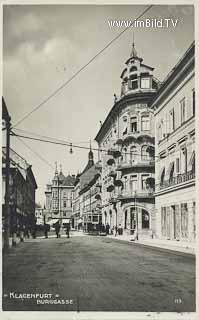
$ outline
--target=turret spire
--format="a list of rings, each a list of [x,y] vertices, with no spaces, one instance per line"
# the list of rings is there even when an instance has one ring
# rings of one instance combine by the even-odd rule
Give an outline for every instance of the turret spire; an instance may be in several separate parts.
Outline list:
[[[132,50],[130,56],[130,57],[134,57],[133,58],[138,56],[137,53],[136,49],[135,48],[134,34],[133,32],[133,37]]]
[[[57,164],[57,160],[55,163],[55,175],[58,175]]]

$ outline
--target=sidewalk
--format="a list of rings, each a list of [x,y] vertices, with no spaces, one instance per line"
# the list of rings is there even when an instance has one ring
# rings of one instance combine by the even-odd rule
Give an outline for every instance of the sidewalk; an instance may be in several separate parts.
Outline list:
[[[145,238],[133,241],[133,236],[131,235],[118,235],[116,236],[112,235],[108,235],[107,237],[115,240],[128,242],[133,244],[137,244],[139,245],[153,247],[171,251],[184,253],[192,255],[195,255],[196,249],[196,243],[190,242],[184,242],[180,241],[168,240],[155,239]]]

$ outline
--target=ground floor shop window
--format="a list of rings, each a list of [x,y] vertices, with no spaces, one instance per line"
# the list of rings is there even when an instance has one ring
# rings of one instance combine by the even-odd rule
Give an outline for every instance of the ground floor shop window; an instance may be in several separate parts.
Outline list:
[[[161,232],[163,237],[166,237],[166,207],[161,207]]]
[[[132,209],[131,207],[130,216],[130,229],[136,229],[136,209],[134,206]]]
[[[146,210],[142,209],[142,228],[145,229],[149,229],[149,214]]]
[[[188,238],[188,212],[187,203],[183,203],[182,205],[181,203],[181,233],[183,238]]]

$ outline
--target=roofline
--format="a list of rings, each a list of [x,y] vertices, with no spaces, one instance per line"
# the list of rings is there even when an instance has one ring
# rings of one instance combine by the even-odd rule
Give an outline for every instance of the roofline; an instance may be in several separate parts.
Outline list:
[[[195,54],[195,42],[194,40],[177,63],[167,75],[161,85],[151,102],[149,106],[154,107],[154,105],[160,97],[161,93],[163,93],[168,84],[172,80],[173,80],[178,73],[180,68],[180,71],[183,64],[184,66],[186,62],[189,61],[189,57]]]

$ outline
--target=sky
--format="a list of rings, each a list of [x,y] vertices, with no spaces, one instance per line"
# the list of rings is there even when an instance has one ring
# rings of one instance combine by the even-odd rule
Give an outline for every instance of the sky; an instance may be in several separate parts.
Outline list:
[[[125,28],[109,28],[108,19],[132,20],[146,9],[148,5],[30,5],[3,5],[3,94],[14,125],[52,93],[84,65],[110,41]],[[142,19],[148,18],[153,19],[169,18],[178,19],[177,27],[159,28],[130,28],[106,50],[99,56],[71,82],[40,108],[12,130],[20,135],[23,130],[39,135],[67,141],[89,147],[90,141],[94,148],[97,144],[93,141],[100,127],[100,121],[104,121],[114,102],[114,92],[119,96],[121,83],[120,76],[126,61],[130,55],[134,33],[135,44],[138,55],[144,59],[144,63],[155,68],[154,74],[161,82],[183,55],[194,39],[194,6],[186,5],[171,6],[157,5],[151,8]],[[88,150],[74,149],[71,155],[68,147],[55,145],[11,137],[11,147],[31,164],[38,186],[35,200],[43,205],[45,201],[45,185],[51,181],[54,174],[55,162],[62,165],[64,175],[80,173],[87,164]],[[97,162],[97,153],[94,158]]]

